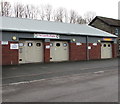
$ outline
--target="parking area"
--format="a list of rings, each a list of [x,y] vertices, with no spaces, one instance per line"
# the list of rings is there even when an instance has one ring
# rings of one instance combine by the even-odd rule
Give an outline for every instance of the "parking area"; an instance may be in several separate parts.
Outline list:
[[[93,72],[108,70],[112,70],[115,68],[113,67],[118,67],[118,60],[117,58],[115,59],[99,60],[85,61],[69,62],[53,63],[47,63],[41,64],[43,63],[33,64],[25,64],[19,65],[7,66],[3,66],[2,71],[3,84],[15,83],[20,82],[26,81],[37,80],[41,79],[57,77],[62,76],[77,74],[79,74]]]

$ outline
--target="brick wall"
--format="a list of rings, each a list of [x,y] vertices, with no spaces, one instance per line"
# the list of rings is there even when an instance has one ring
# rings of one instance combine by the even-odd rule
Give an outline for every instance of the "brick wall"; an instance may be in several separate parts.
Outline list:
[[[0,43],[0,65],[2,65],[2,49],[1,40]]]
[[[89,46],[91,46],[91,49],[89,51],[89,57],[90,61],[92,59],[101,59],[101,44],[97,43],[98,44],[94,46],[93,43],[89,43]]]
[[[117,57],[117,44],[114,44],[113,42],[112,47],[112,57],[115,58]]]
[[[85,43],[81,43],[83,44],[79,46],[80,45],[76,45],[76,43],[70,43],[69,52],[70,61],[84,60],[86,60],[86,44]]]
[[[3,65],[7,65],[18,64],[18,49],[10,49],[10,43],[19,43],[17,42],[8,42],[8,45],[2,45],[2,63]]]
[[[50,62],[50,48],[47,49],[46,46],[49,45],[50,47],[50,43],[49,42],[45,42],[44,45],[44,62]]]
[[[2,64],[5,65],[17,64],[19,63],[18,60],[19,55],[18,51],[20,50],[16,49],[10,49],[10,43],[18,43],[16,42],[9,42],[9,44],[7,45],[2,45]],[[76,45],[76,43],[70,43],[69,48],[69,57],[70,61],[73,61],[86,60],[86,43],[82,43],[82,45]],[[89,46],[91,46],[91,49],[89,51],[89,57],[90,61],[92,59],[100,59],[101,57],[101,45],[99,44],[96,45],[98,46],[94,46],[93,43],[89,43]],[[50,62],[50,48],[47,49],[46,46],[51,44],[49,42],[45,42],[44,45],[44,62]],[[117,44],[112,44],[112,52],[113,58],[117,57]]]

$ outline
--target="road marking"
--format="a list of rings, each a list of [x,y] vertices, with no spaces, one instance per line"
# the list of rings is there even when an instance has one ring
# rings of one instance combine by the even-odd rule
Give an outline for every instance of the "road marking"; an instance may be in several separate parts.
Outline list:
[[[14,83],[15,82],[7,84],[2,84],[2,86],[11,85],[15,85],[24,84],[28,84],[26,83],[30,84],[29,83],[41,81],[54,79],[61,78],[59,77],[55,77],[51,78],[48,78],[35,80],[29,81],[18,82]],[[103,73],[111,71],[112,70],[107,70],[103,71],[91,72],[86,73],[76,74],[71,75],[61,76],[62,78],[66,78],[71,76],[71,77],[75,75],[76,76],[77,75],[78,76],[83,75],[81,76],[85,75],[92,74],[92,73],[97,74]],[[0,85],[0,87],[1,87],[1,86]]]
[[[104,71],[96,71],[98,72],[94,72],[94,74],[98,74],[106,72]]]
[[[54,77],[52,78],[48,78],[35,80],[29,81],[18,82],[14,83],[4,84],[2,85],[13,85],[26,84],[37,82],[42,81],[54,79],[57,79],[61,77]],[[104,73],[106,71],[98,71],[96,72],[92,72],[79,74],[68,75],[66,76],[61,76],[62,78],[66,78],[72,76],[70,77],[76,76],[80,76],[83,77],[85,75],[92,74],[92,73],[96,74],[100,73]],[[109,70],[105,70],[107,71]],[[81,75],[82,75],[83,76],[81,76]]]
[[[68,71],[58,71],[50,72],[46,72],[35,74],[29,74],[25,75],[27,74],[23,75],[15,76],[10,77],[0,78],[1,79],[8,79],[22,77],[29,77],[33,76],[31,77],[36,76],[49,74],[53,74],[61,72],[69,72],[74,70],[70,70]],[[105,68],[109,68],[107,67],[95,67],[91,68],[84,68],[79,70],[87,70],[94,69],[103,68],[104,69]],[[117,66],[112,66],[113,67],[119,67]],[[111,66],[110,66],[110,67],[111,67]]]

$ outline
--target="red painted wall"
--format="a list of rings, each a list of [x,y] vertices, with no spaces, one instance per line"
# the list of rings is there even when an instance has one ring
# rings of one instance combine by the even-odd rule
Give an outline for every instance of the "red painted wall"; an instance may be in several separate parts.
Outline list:
[[[91,49],[89,51],[89,58],[90,60],[95,59],[101,59],[101,44],[97,43],[96,47],[95,45],[94,47],[93,43],[89,43],[89,46],[91,46]]]
[[[78,46],[80,45],[76,45],[76,43],[70,43],[69,52],[70,61],[84,60],[86,60],[86,43],[82,43],[82,45]]]
[[[18,64],[18,49],[10,49],[10,44],[11,43],[17,43],[19,42],[8,42],[9,44],[7,45],[2,45],[2,65],[7,65]]]

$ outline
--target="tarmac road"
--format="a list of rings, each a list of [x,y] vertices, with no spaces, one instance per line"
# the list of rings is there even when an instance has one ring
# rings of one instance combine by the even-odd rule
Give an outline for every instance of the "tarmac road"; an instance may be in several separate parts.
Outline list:
[[[107,60],[102,60],[88,61],[72,62],[55,63],[41,64],[27,64],[23,65],[7,66],[3,66],[2,73],[2,83],[5,84],[15,83],[20,82],[36,80],[50,78],[63,76],[77,74],[81,74],[85,73],[101,71],[108,70],[113,70],[113,68],[118,68],[118,59],[109,59]]]
[[[3,102],[118,102],[118,61],[117,59],[114,59],[110,60],[102,60],[96,61],[82,62],[62,63],[57,63],[47,64],[42,68],[47,70],[41,70],[41,73],[44,72],[43,75],[45,75],[46,77],[37,78],[37,80],[30,80],[26,82],[22,83],[17,83],[15,80],[13,82],[16,82],[16,83],[9,83],[9,85],[5,85],[2,87],[3,91]],[[51,69],[51,73],[47,74],[48,69],[46,68],[44,67],[52,66],[48,68]],[[10,73],[11,77],[15,79],[14,74],[15,73]],[[21,72],[20,74],[23,75],[27,75],[25,73]],[[36,68],[39,66],[43,67],[44,64],[40,65],[39,64]],[[7,73],[4,78],[8,78]],[[51,74],[48,78],[47,75]],[[15,65],[14,67],[15,68],[15,67],[19,70]],[[13,67],[8,67],[10,68],[14,68]],[[17,70],[15,69],[13,69],[13,70]],[[62,74],[65,73],[67,74]],[[32,77],[31,75],[30,78]]]
[[[15,84],[7,86],[3,86],[3,102],[118,102],[118,72],[115,68],[114,71],[109,71],[97,73],[89,73],[82,75],[73,75],[64,77],[60,77],[42,80],[34,82],[27,83],[21,84]]]

